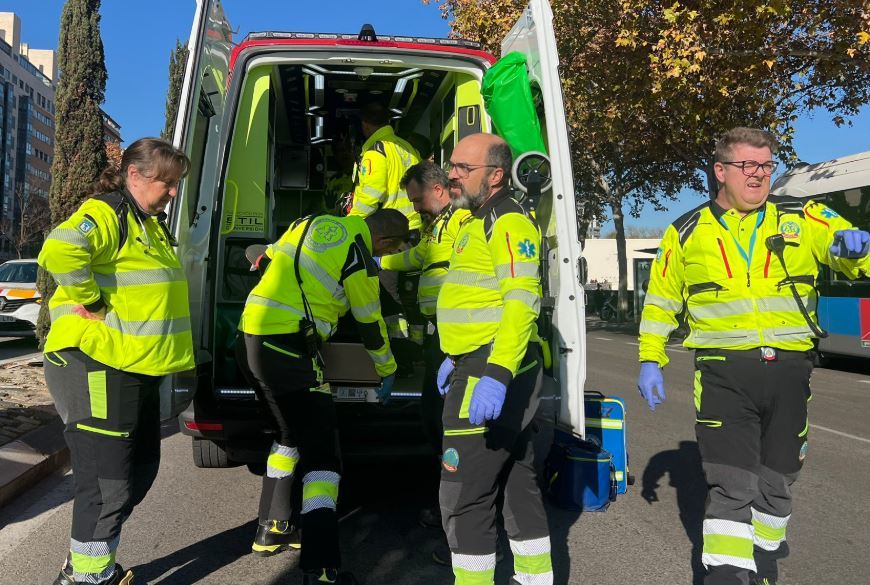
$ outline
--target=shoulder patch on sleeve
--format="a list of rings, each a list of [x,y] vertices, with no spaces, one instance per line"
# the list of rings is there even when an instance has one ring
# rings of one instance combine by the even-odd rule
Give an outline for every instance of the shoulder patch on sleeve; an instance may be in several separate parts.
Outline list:
[[[88,217],[86,217],[81,220],[77,226],[78,231],[85,235],[89,234],[93,230],[97,229],[97,224],[93,220]]]

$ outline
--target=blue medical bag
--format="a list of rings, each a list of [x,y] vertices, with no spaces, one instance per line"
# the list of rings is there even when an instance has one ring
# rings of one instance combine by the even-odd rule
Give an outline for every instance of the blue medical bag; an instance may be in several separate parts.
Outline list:
[[[545,463],[546,495],[556,506],[572,510],[593,511],[605,511],[609,505],[616,497],[616,484],[614,480],[612,455],[593,441],[586,441],[572,434],[556,429],[553,443]]]
[[[629,464],[626,429],[626,410],[624,400],[615,396],[609,397],[597,392],[586,392],[584,398],[586,434],[586,438],[598,443],[613,456],[614,473],[617,486],[617,494],[624,494],[627,490],[627,486],[634,482],[629,473]]]

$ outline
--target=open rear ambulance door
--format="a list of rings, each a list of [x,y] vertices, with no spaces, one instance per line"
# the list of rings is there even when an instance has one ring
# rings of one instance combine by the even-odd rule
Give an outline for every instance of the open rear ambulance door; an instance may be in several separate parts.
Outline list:
[[[559,63],[553,26],[553,13],[548,0],[531,0],[518,21],[502,41],[502,56],[514,51],[524,54],[534,95],[539,91],[545,120],[542,120],[552,176],[552,187],[543,193],[537,211],[537,218],[547,244],[548,274],[541,274],[547,293],[543,306],[553,306],[552,332],[549,342],[552,355],[556,392],[562,396],[558,419],[559,425],[585,436],[583,392],[586,378],[585,345],[585,308],[584,291],[579,275],[582,249],[579,243],[569,140],[558,67]]]
[[[212,360],[202,333],[208,329],[203,320],[208,314],[207,296],[209,292],[206,276],[209,270],[209,237],[215,204],[216,183],[218,179],[218,159],[229,63],[232,47],[232,30],[224,14],[221,0],[197,0],[188,46],[188,55],[173,138],[173,144],[185,152],[191,162],[191,169],[179,186],[178,193],[169,210],[170,229],[177,241],[177,252],[188,280],[191,309],[191,324],[198,371]],[[193,384],[178,375],[175,385],[179,391]]]
[[[215,187],[218,176],[217,159],[230,56],[232,48],[232,30],[225,17],[221,0],[196,0],[196,8],[188,48],[188,56],[173,139],[173,143],[187,154],[191,161],[191,170],[179,186],[178,193],[170,211],[171,228],[178,242],[178,253],[187,275],[190,287],[192,321],[195,347],[199,347],[199,326],[202,322],[201,306],[209,245],[209,235],[215,203]]]

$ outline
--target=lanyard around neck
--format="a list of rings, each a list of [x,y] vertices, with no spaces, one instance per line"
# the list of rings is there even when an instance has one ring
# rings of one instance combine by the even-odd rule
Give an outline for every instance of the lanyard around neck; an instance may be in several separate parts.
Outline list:
[[[757,232],[763,221],[764,217],[764,208],[759,210],[757,220],[750,237],[748,252],[744,249],[738,240],[731,231],[723,216],[719,216],[719,221],[732,238],[737,248],[747,265],[747,269],[751,267],[751,261],[756,240]]]

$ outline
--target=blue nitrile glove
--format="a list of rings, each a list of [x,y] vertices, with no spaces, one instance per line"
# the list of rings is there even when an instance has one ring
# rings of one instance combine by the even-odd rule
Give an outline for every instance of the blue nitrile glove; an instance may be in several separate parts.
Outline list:
[[[376,392],[378,398],[383,404],[387,404],[389,402],[395,380],[396,376],[395,373],[382,379],[382,383]]]
[[[454,368],[453,360],[447,356],[440,366],[437,375],[437,384],[439,392],[443,397],[448,392],[450,384],[450,377]]]
[[[374,256],[373,259],[379,268],[381,267],[381,257],[379,256]]]
[[[830,252],[833,256],[845,258],[862,258],[870,252],[870,234],[866,231],[855,229],[850,230],[839,230],[835,232],[833,242],[830,248]]]
[[[654,412],[656,404],[664,403],[665,395],[664,381],[661,369],[656,362],[647,361],[642,363],[638,379],[638,388],[642,397],[647,400],[650,410]]]
[[[500,382],[488,376],[484,376],[478,382],[474,388],[469,409],[469,420],[472,424],[477,425],[481,424],[486,420],[494,420],[500,415],[506,394],[506,386]]]

